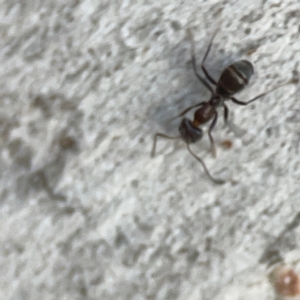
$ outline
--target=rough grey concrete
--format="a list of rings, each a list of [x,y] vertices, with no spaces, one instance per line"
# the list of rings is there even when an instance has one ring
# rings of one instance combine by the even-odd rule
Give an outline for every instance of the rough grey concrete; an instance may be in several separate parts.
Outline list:
[[[1,172],[0,243],[0,299],[27,300],[76,299],[219,299],[249,299],[272,300],[276,297],[267,276],[275,263],[286,260],[286,256],[299,257],[299,240],[300,169],[299,146],[300,124],[299,83],[284,87],[245,108],[229,102],[231,121],[247,131],[240,138],[223,126],[222,116],[214,132],[218,153],[216,160],[211,155],[207,136],[193,148],[205,161],[214,176],[228,180],[225,185],[216,186],[207,179],[200,164],[193,159],[180,141],[159,140],[156,158],[150,158],[153,134],[157,131],[176,135],[178,122],[168,120],[185,107],[208,98],[209,94],[194,76],[190,61],[190,46],[186,31],[189,26],[195,35],[197,56],[201,58],[219,21],[223,23],[206,64],[216,79],[225,66],[237,59],[246,58],[254,64],[256,73],[247,89],[238,95],[239,99],[249,99],[298,75],[300,56],[300,4],[298,0],[251,1],[215,0],[158,1],[70,0],[33,1],[1,0],[0,5],[0,86]],[[234,142],[230,150],[221,146],[225,139]]]

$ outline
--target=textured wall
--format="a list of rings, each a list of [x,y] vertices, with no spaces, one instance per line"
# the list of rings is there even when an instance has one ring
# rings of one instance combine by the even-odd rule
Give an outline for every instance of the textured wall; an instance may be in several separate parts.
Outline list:
[[[256,73],[247,89],[238,95],[238,99],[249,99],[298,75],[300,56],[300,5],[298,0],[273,1],[195,0],[180,1],[52,0],[1,0],[0,5],[0,102],[1,157],[0,204],[0,298],[17,300],[84,299],[190,299],[203,300],[216,299],[275,300],[275,295],[266,275],[275,263],[282,260],[297,264],[299,253],[300,158],[299,153],[300,120],[299,83],[284,87],[245,108],[229,102],[231,120],[246,131],[240,138],[225,127],[221,117],[214,132],[218,153],[216,160],[210,153],[207,135],[192,149],[204,159],[212,175],[228,180],[226,184],[219,186],[208,181],[201,166],[189,154],[181,141],[158,140],[156,158],[150,158],[153,134],[157,131],[176,136],[178,121],[168,120],[189,105],[209,98],[209,92],[195,79],[190,61],[190,45],[186,30],[189,26],[194,34],[198,58],[202,57],[212,34],[221,19],[222,23],[206,65],[216,79],[225,66],[237,59],[246,58],[254,64]],[[233,141],[232,149],[221,147],[225,140]]]

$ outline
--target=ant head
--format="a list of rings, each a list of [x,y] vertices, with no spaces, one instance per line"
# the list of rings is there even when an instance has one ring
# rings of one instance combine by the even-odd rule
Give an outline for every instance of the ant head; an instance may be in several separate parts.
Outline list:
[[[213,95],[210,101],[211,106],[216,107],[217,107],[221,106],[224,100],[222,96],[220,94],[217,94]]]
[[[182,122],[180,124],[179,128],[179,132],[181,137],[187,144],[194,143],[200,140],[203,136],[203,130],[193,125],[192,121],[186,118],[183,118]]]

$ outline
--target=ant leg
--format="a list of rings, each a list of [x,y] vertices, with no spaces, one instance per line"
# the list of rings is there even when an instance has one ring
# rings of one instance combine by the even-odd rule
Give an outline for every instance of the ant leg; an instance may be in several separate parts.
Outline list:
[[[245,102],[239,100],[234,97],[230,97],[231,100],[235,103],[239,105],[244,105],[244,106],[249,104],[268,94],[288,84],[294,83],[292,79],[291,81],[287,82],[276,87],[271,90],[268,91],[258,95],[258,96],[255,97],[250,100],[249,100]]]
[[[212,94],[214,94],[214,92],[212,88],[206,80],[198,73],[196,63],[195,51],[195,47],[192,33],[190,28],[188,28],[187,31],[189,35],[190,39],[191,46],[191,50],[192,64],[194,72],[196,76],[202,83],[207,89],[209,89]]]
[[[177,139],[181,138],[179,136],[175,137],[168,136],[164,134],[160,133],[156,133],[154,137],[154,139],[151,153],[151,157],[154,157],[155,156],[155,152],[156,148],[157,137],[160,137],[168,139]]]
[[[239,105],[241,105],[245,106],[266,95],[267,93],[268,95],[268,92],[266,93],[261,94],[250,100],[246,102],[241,101],[237,99],[234,97],[230,97],[231,100],[235,103]]]
[[[224,112],[224,121],[227,126],[228,124],[228,120],[229,110],[226,104],[224,103],[223,102]]]
[[[216,149],[214,140],[211,133],[215,126],[217,122],[218,117],[218,113],[216,112],[215,111],[215,116],[209,128],[208,133],[211,145],[211,150],[213,154],[214,157],[216,157]]]
[[[213,35],[211,39],[208,47],[202,61],[201,66],[202,69],[204,73],[208,79],[212,84],[217,85],[217,83],[211,76],[206,69],[205,65],[204,64],[207,57],[211,49],[212,44],[215,37],[219,29],[220,25],[221,24],[219,24]]]
[[[216,179],[213,177],[212,176],[209,172],[203,160],[199,157],[190,149],[190,145],[189,144],[185,144],[187,145],[187,148],[190,153],[194,158],[200,162],[203,167],[206,174],[214,183],[219,184],[224,184],[225,182],[225,181],[220,179]]]
[[[202,102],[202,103],[191,106],[186,109],[179,114],[169,120],[173,120],[178,118],[181,117],[194,108],[201,106],[202,106],[207,102]]]
[[[238,137],[239,137],[243,136],[246,132],[246,130],[244,130],[241,128],[240,128],[231,121],[228,119],[229,111],[229,110],[226,104],[224,103],[223,102],[224,112],[224,120],[225,124],[230,130],[231,131]]]

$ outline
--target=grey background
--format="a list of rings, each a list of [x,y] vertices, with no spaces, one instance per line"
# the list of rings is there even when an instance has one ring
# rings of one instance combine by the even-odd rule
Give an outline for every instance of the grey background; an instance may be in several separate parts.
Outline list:
[[[300,4],[298,0],[272,1],[164,1],[69,0],[33,1],[1,0],[0,5],[0,102],[1,157],[0,204],[0,299],[115,299],[276,299],[267,274],[277,261],[297,265],[299,248],[300,160],[299,156],[300,112],[298,83],[281,88],[246,108],[229,102],[231,120],[246,132],[240,138],[226,128],[221,117],[214,132],[218,153],[216,160],[210,153],[207,135],[192,149],[204,159],[213,176],[229,180],[224,186],[213,185],[206,177],[201,166],[189,154],[181,141],[159,140],[156,158],[150,158],[153,135],[157,131],[176,136],[179,120],[171,122],[170,118],[189,105],[208,99],[209,94],[194,76],[190,61],[190,45],[186,31],[189,26],[195,35],[197,58],[201,58],[218,23],[222,22],[206,65],[216,79],[225,66],[241,58],[250,60],[255,65],[255,74],[250,84],[237,98],[245,100],[298,76],[300,55]],[[232,149],[222,148],[223,140],[232,140]]]

